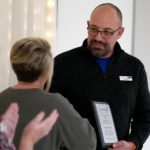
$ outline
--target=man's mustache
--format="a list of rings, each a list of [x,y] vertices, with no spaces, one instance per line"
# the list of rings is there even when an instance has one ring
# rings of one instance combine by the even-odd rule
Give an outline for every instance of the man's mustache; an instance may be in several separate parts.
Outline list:
[[[105,48],[106,46],[108,44],[101,41],[98,41],[94,40],[90,42],[92,43],[90,44],[99,44],[104,46]]]

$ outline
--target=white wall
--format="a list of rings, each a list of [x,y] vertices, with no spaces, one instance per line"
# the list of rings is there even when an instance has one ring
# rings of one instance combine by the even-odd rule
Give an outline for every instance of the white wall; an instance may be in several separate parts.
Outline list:
[[[134,46],[133,44],[134,50],[133,55],[135,55],[137,57],[144,63],[146,71],[148,76],[149,87],[150,89],[150,18],[149,20],[150,11],[149,7],[150,5],[150,1],[148,0],[137,0],[135,4],[135,20],[134,41]],[[143,150],[149,150],[150,148],[150,136],[144,145]]]
[[[132,45],[132,30],[133,10],[133,0],[91,0],[58,0],[58,8],[57,29],[56,50],[54,51],[54,55],[58,55],[57,54],[75,47],[77,47],[81,45],[83,41],[87,36],[87,20],[89,20],[92,10],[98,5],[104,2],[111,2],[115,4],[120,8],[123,13],[123,26],[125,27],[125,31],[122,38],[121,37],[120,43],[122,47],[126,52],[131,53]]]
[[[135,4],[136,8],[135,11],[135,23],[134,40],[134,53],[133,53],[136,57],[140,58],[140,60],[144,63],[148,76],[149,84],[149,88],[150,86],[150,21],[149,17],[150,13],[150,7],[149,9],[150,3],[150,1],[148,0],[142,1],[144,0],[137,0]]]

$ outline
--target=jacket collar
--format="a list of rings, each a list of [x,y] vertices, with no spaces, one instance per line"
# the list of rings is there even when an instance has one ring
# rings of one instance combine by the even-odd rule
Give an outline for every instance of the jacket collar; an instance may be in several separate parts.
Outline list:
[[[89,49],[88,50],[87,40],[86,38],[83,42],[82,47],[82,51],[85,53],[87,53],[85,54],[91,57],[92,56],[93,57]],[[117,42],[116,43],[114,47],[114,54],[112,55],[117,56],[124,52],[121,48],[120,44]]]

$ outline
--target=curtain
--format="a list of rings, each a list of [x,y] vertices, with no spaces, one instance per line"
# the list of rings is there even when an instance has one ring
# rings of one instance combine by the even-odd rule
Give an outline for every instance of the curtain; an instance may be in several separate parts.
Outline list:
[[[10,63],[9,57],[10,49],[13,43],[17,40],[25,37],[32,36],[36,36],[44,38],[49,42],[52,48],[52,53],[55,48],[56,18],[56,1],[54,0],[1,0],[0,3],[0,91],[16,83],[16,77],[11,68]]]

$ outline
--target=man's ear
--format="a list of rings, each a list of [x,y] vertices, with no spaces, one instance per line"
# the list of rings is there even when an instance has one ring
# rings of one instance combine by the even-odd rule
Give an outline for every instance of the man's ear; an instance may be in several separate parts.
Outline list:
[[[87,27],[89,27],[90,23],[89,19],[87,22]]]
[[[124,27],[121,27],[118,32],[118,39],[121,37],[124,32]]]
[[[124,27],[121,27],[119,31],[119,34],[121,37],[124,31]]]

